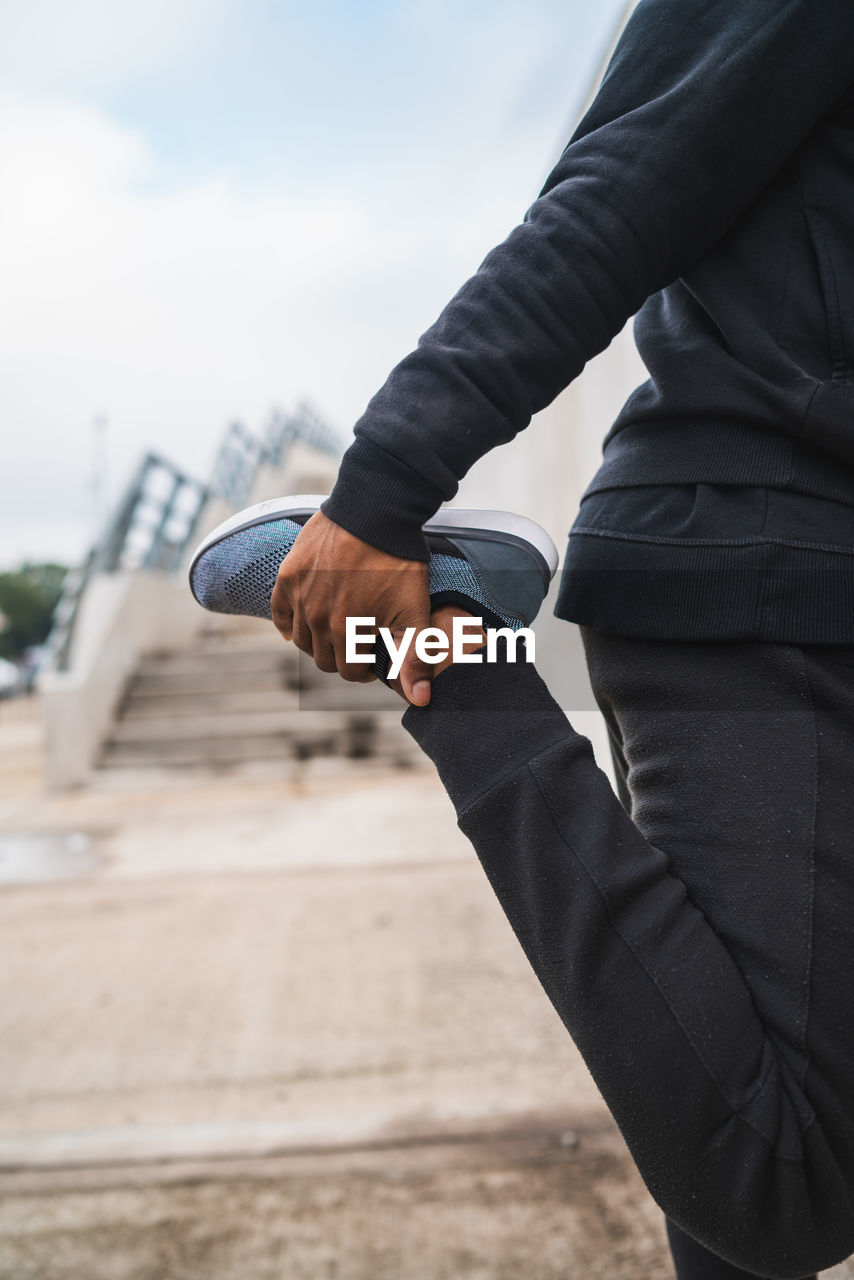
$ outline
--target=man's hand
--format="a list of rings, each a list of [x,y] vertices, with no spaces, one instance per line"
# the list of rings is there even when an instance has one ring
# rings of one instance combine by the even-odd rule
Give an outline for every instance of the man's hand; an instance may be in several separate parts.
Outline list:
[[[274,625],[287,640],[292,640],[326,672],[338,671],[345,680],[363,682],[376,678],[367,663],[349,664],[345,661],[345,623],[347,617],[374,617],[377,628],[387,626],[398,643],[406,627],[416,627],[416,632],[429,626],[431,609],[426,564],[389,555],[360,540],[318,511],[307,521],[280,568],[271,599],[271,612]],[[419,660],[411,644],[399,675],[405,697],[415,706],[428,704],[434,667]]]
[[[448,654],[434,665],[432,673],[434,679],[446,669],[454,661],[453,648],[453,626],[455,617],[465,618],[471,623],[473,615],[466,610],[454,604],[440,606],[431,613],[430,626],[444,633],[447,643]],[[475,630],[471,625],[461,645],[461,652],[469,655],[486,644],[487,637],[484,629]],[[405,696],[399,679],[389,680],[390,687],[403,697]]]

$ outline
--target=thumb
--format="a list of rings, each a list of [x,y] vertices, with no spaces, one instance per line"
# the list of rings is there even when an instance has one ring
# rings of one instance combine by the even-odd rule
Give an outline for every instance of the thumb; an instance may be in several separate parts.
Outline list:
[[[426,706],[430,701],[433,666],[417,656],[415,645],[415,641],[419,633],[430,626],[431,604],[428,592],[423,588],[420,599],[410,607],[396,620],[395,631],[403,632],[406,627],[415,627],[415,633],[404,658],[400,673],[400,681],[403,692],[408,701],[415,706]]]

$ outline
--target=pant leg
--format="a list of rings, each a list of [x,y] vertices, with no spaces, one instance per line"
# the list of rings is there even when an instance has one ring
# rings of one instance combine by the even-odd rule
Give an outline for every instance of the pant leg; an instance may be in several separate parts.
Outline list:
[[[614,770],[616,791],[620,802],[627,814],[631,815],[631,798],[628,786],[628,774],[629,766],[622,749],[622,743],[616,723],[612,720],[609,707],[605,718],[608,734],[611,759]]]
[[[746,1272],[707,1250],[690,1236],[680,1230],[670,1220],[666,1220],[668,1241],[674,1265],[677,1280],[754,1280],[755,1274]],[[818,1280],[814,1273],[808,1280]]]
[[[530,664],[452,666],[434,682],[431,705],[407,710],[403,723],[433,759],[497,895],[533,967],[584,1057],[653,1196],[671,1220],[709,1251],[749,1273],[789,1280],[837,1263],[854,1248],[854,1070],[854,1015],[849,1008],[854,872],[848,834],[854,827],[854,788],[841,781],[854,755],[854,687],[804,648],[748,642],[673,644],[584,635],[595,691],[619,724],[635,820],[627,816],[595,761],[588,741],[574,732]]]
[[[755,1280],[755,1273],[748,1273],[712,1253],[665,1217],[668,1242],[677,1280]],[[617,796],[626,812],[631,815],[631,797],[628,785],[629,764],[623,751],[622,738],[611,704],[603,704],[602,708],[608,733],[610,752],[613,766]],[[806,1280],[818,1280],[814,1274]]]

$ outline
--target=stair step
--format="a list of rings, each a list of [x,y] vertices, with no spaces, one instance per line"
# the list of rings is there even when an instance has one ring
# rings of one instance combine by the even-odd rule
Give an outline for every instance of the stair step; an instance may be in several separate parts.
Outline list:
[[[395,764],[412,764],[424,758],[400,723],[402,704],[378,682],[362,685],[342,682],[337,674],[321,673],[310,660],[268,633],[201,642],[196,648],[147,656],[129,682],[118,719],[102,752],[102,768],[161,769],[176,766],[215,766],[327,756],[341,761],[374,759]]]
[[[220,688],[207,691],[190,690],[173,693],[129,694],[122,707],[120,722],[125,724],[142,720],[161,719],[175,721],[179,719],[209,715],[240,715],[277,709],[298,710],[301,704],[299,692],[274,686],[268,688],[224,689]]]
[[[398,724],[393,728],[379,725],[374,732],[356,733],[340,726],[297,734],[267,734],[189,739],[177,738],[154,741],[111,741],[106,747],[101,764],[104,768],[182,765],[225,763],[243,763],[254,760],[275,759],[304,759],[319,755],[339,757],[343,760],[386,759],[394,763],[423,762],[424,758],[414,741]]]
[[[392,707],[388,712],[311,711],[293,707],[250,712],[240,715],[221,715],[216,713],[203,715],[143,717],[118,721],[109,740],[114,743],[151,743],[181,741],[200,741],[216,738],[259,737],[274,736],[302,739],[327,737],[342,733],[361,733],[377,731],[382,722],[399,724],[400,712]]]
[[[303,657],[299,663],[290,659],[260,662],[253,664],[210,663],[198,665],[179,663],[177,657],[169,662],[148,662],[132,676],[128,683],[126,699],[134,699],[152,696],[197,695],[238,690],[312,689],[345,687],[336,673],[323,673],[307,658]]]
[[[135,676],[128,682],[126,698],[153,696],[167,698],[173,696],[194,695],[203,696],[221,691],[238,690],[270,690],[275,691],[289,688],[297,683],[289,674],[275,671],[263,672],[248,671],[225,673],[212,671],[189,674],[151,674],[144,677]]]
[[[325,684],[303,690],[290,689],[274,686],[257,688],[257,683],[245,688],[213,687],[207,690],[181,688],[172,692],[132,690],[126,697],[121,714],[122,722],[153,717],[168,717],[173,718],[211,714],[239,714],[278,709],[343,711],[386,710],[392,705],[388,690],[378,682],[364,685],[347,684],[337,679],[331,687]]]
[[[219,649],[191,651],[147,657],[140,664],[135,675],[136,680],[143,682],[152,678],[177,677],[181,676],[192,677],[200,674],[252,672],[257,673],[272,672],[291,673],[297,669],[299,662],[299,651],[282,643],[279,647],[226,650]]]

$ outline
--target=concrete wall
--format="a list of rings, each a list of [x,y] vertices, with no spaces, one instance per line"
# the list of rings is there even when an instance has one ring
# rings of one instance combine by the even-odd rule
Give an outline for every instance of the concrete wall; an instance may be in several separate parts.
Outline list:
[[[129,678],[143,654],[184,645],[197,629],[200,612],[183,581],[160,573],[122,573],[99,575],[91,581],[82,599],[72,642],[68,671],[44,673],[40,679],[45,735],[46,781],[51,788],[68,788],[83,784],[94,766]]]
[[[630,325],[626,326],[606,351],[589,363],[583,373],[512,442],[483,457],[463,481],[454,505],[505,508],[526,515],[547,529],[563,558],[569,528],[577,513],[580,497],[601,462],[601,442],[630,392],[648,376],[635,347]],[[553,693],[567,712],[591,711],[596,707],[589,687],[578,628],[554,618],[552,612],[560,571],[537,621],[537,663]]]
[[[279,495],[292,494],[328,494],[337,478],[338,460],[317,450],[302,440],[296,440],[290,447],[284,467],[272,467],[268,465],[260,467],[253,486],[248,505]]]

